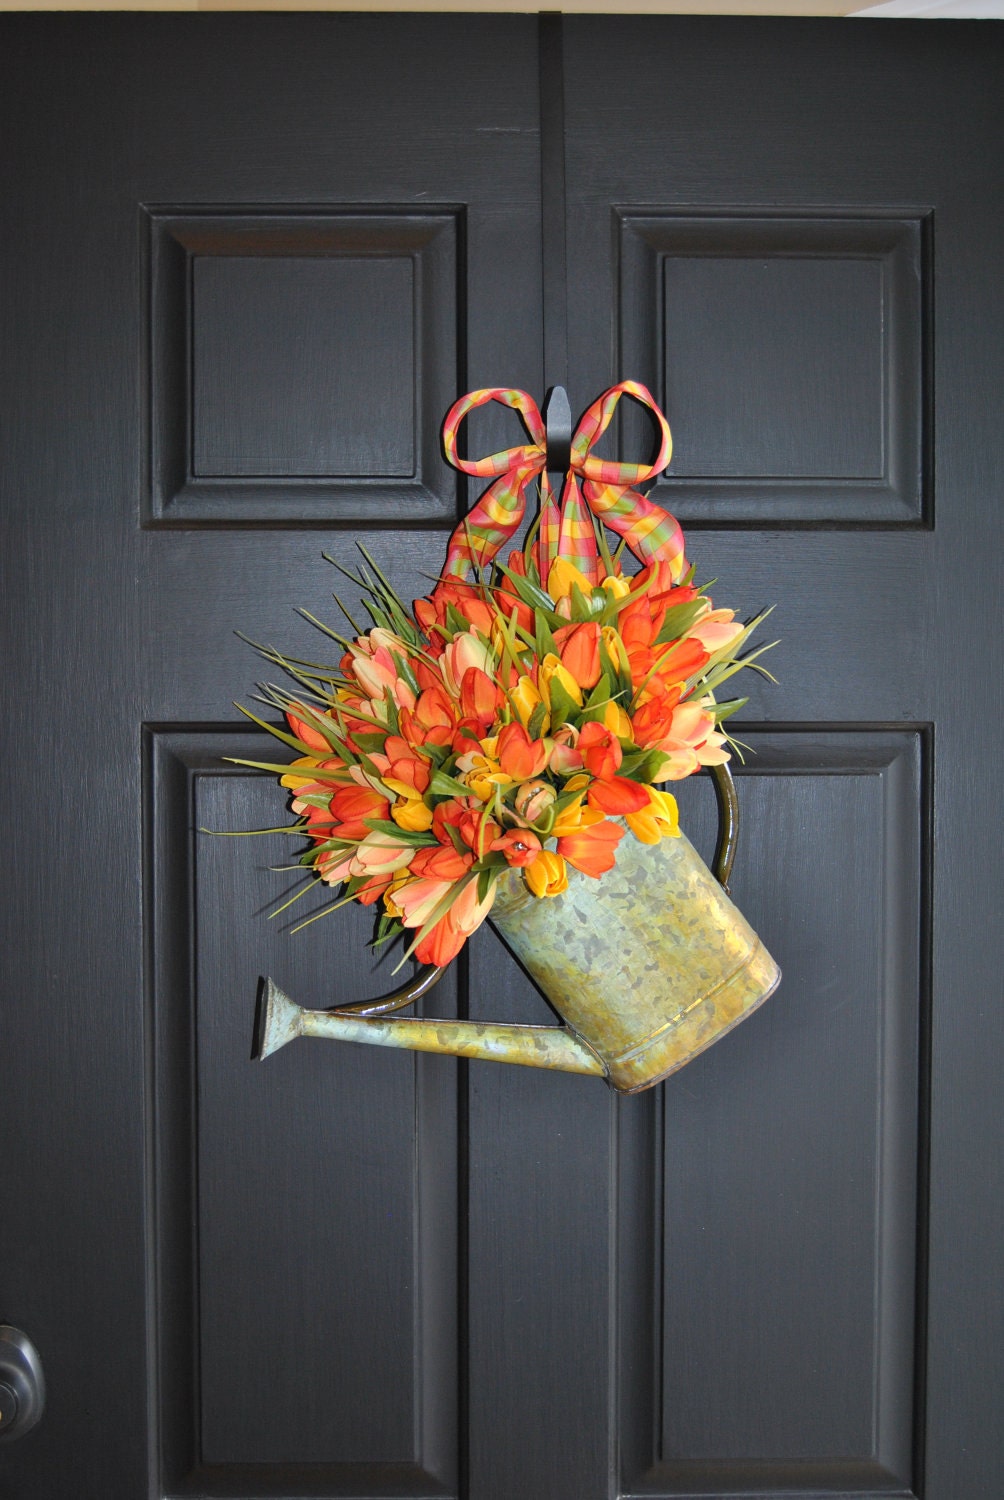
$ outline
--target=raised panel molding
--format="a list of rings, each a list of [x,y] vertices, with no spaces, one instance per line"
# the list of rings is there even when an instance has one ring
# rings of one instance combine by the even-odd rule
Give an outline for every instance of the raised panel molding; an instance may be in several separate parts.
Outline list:
[[[203,827],[242,829],[280,822],[273,778],[222,762],[223,754],[261,758],[263,737],[233,725],[163,725],[145,729],[148,971],[148,1113],[150,1141],[152,1363],[156,1372],[155,1466],[164,1496],[448,1497],[456,1495],[458,1440],[458,1167],[456,1070],[447,1060],[359,1047],[293,1047],[289,1066],[249,1063],[256,979],[268,971],[302,1003],[320,1006],[371,995],[394,985],[366,956],[367,923],[349,910],[294,937],[264,918],[282,898],[283,882],[269,867],[291,860],[288,838],[213,838]],[[456,982],[449,975],[436,990],[437,1013],[453,1014]]]
[[[438,450],[439,426],[460,385],[463,282],[461,263],[462,211],[453,208],[416,211],[381,207],[294,211],[145,209],[149,261],[148,412],[149,484],[143,519],[146,525],[330,525],[373,522],[452,523],[457,511],[457,480]]]
[[[766,526],[922,526],[932,524],[930,389],[930,213],[678,212],[618,208],[618,363],[621,371],[648,384],[668,414],[675,438],[674,460],[649,493],[686,524]],[[635,412],[624,412],[624,451],[642,451],[651,438]]]
[[[622,1103],[619,1130],[619,1424],[622,1496],[672,1497],[865,1496],[919,1494],[922,1457],[926,1108],[924,1097],[927,860],[924,729],[786,730],[767,726],[736,731],[755,749],[738,776],[743,818],[733,896],[785,971],[780,988],[753,1018],[653,1093]],[[681,819],[701,849],[714,843],[709,799],[686,783],[681,786]]]

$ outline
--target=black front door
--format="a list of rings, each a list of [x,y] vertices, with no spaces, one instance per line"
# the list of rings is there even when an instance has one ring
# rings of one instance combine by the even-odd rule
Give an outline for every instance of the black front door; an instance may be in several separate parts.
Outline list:
[[[992,900],[1000,875],[992,778],[997,698],[1001,352],[1001,45],[992,27],[680,19],[334,16],[7,18],[3,30],[3,505],[7,671],[7,889],[0,1061],[0,1317],[34,1339],[49,1381],[46,1415],[23,1441],[0,1445],[1,1500],[139,1500],[140,1496],[464,1497],[468,1500],[596,1500],[610,1496],[914,1496],[929,1500],[996,1500],[1004,1487],[999,1438],[998,973]],[[318,1008],[390,988],[366,950],[369,917],[346,910],[294,935],[267,915],[283,886],[289,839],[214,839],[198,830],[273,826],[287,817],[277,786],[222,759],[263,749],[231,701],[248,701],[259,666],[236,632],[310,656],[317,638],[296,607],[333,621],[331,552],[348,562],[358,539],[379,557],[407,599],[424,591],[469,493],[440,457],[437,428],[454,397],[475,386],[567,383],[575,410],[625,376],[647,382],[670,416],[677,452],[654,496],[682,519],[699,575],[745,615],[775,601],[777,686],[753,681],[741,726],[742,847],[732,894],[784,968],[783,986],[754,1019],[651,1094],[618,1100],[593,1079],[310,1042],[252,1068],[247,1059],[258,974]],[[548,1022],[550,1010],[487,930],[426,1003],[426,1013]],[[686,828],[706,851],[712,842],[709,787],[685,786]],[[519,440],[500,411],[469,422],[468,452]],[[626,419],[616,441],[633,456],[648,439]]]

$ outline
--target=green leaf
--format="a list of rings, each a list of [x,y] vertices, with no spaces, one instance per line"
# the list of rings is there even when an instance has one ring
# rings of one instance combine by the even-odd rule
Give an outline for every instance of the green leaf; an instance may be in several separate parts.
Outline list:
[[[296,737],[262,719],[236,702],[234,706],[249,719],[274,737],[298,752],[302,755],[316,755],[318,752]]]
[[[536,633],[535,637],[536,653],[540,661],[544,660],[545,656],[549,654],[558,655],[558,649],[544,611],[539,608],[535,610],[535,625]]]
[[[347,784],[344,770],[336,770],[317,767],[298,768],[289,764],[269,763],[237,757],[222,757],[226,762],[266,771],[282,776],[291,773],[297,775],[309,775],[311,780],[327,780]]]
[[[657,750],[645,750],[624,755],[618,774],[645,784],[653,783],[665,759],[664,752]]]
[[[392,820],[373,818],[363,819],[365,826],[373,831],[381,832],[393,837],[402,844],[408,844],[418,847],[426,847],[435,845],[438,841],[430,833],[402,829],[397,823]]]
[[[491,889],[498,879],[498,868],[488,867],[479,871],[478,876],[477,897],[479,905],[486,899]]]
[[[307,824],[302,820],[298,820],[295,824],[279,827],[244,830],[214,830],[204,826],[197,828],[200,833],[216,837],[236,838],[283,834],[302,836],[306,831]]]
[[[343,897],[320,910],[290,930],[292,934],[298,933],[316,921],[344,907],[354,900],[354,896],[350,894]]]
[[[369,732],[357,732],[353,737],[353,743],[357,749],[367,755],[382,753],[387,735]]]
[[[421,692],[419,684],[409,661],[397,652],[392,652],[392,658],[398,671],[398,675],[406,682],[416,696]]]
[[[456,608],[452,603],[447,603],[446,612],[446,624],[448,628],[454,635],[466,633],[471,629],[470,623]]]
[[[527,728],[527,732],[530,739],[535,740],[541,737],[544,721],[547,716],[547,708],[543,701],[537,704],[532,713]]]
[[[582,593],[577,584],[573,582],[571,588],[571,613],[573,622],[580,623],[591,620],[603,606],[603,604],[595,605],[591,593],[588,597]]]
[[[607,673],[603,672],[587,698],[585,705],[586,711],[592,711],[604,707],[610,699],[611,691],[611,683]]]
[[[552,677],[548,687],[551,704],[551,731],[566,723],[577,725],[582,712],[582,705],[576,702],[556,677]]]
[[[469,852],[467,847],[463,840],[459,830],[447,821],[443,825],[455,851],[462,855]]]
[[[431,779],[431,790],[438,796],[451,798],[470,796],[469,789],[462,783],[439,769],[433,769]]]
[[[662,626],[656,639],[656,645],[667,644],[683,637],[706,611],[704,599],[699,599],[673,606],[668,609]]]
[[[713,711],[715,719],[719,724],[746,705],[749,698],[745,697],[714,705]]]
[[[540,587],[529,579],[514,572],[501,563],[497,563],[498,570],[510,580],[520,600],[541,613],[551,629],[557,629],[569,622],[555,611],[553,602],[548,594]],[[494,606],[500,613],[504,613],[504,604],[495,599]]]
[[[621,669],[618,664],[619,656],[615,658],[608,648],[606,643],[601,636],[599,651],[601,668],[608,676],[613,686],[612,696],[625,703],[630,701],[632,686],[629,674]]]

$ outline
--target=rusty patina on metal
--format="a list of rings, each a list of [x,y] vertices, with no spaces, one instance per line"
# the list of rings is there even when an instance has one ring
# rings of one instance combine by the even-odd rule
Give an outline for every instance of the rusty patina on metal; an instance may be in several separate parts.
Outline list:
[[[683,833],[648,846],[627,835],[619,844],[615,867],[598,880],[570,869],[568,890],[554,898],[534,898],[517,871],[506,872],[500,882],[489,921],[565,1021],[561,1027],[387,1017],[429,990],[444,971],[428,968],[388,999],[327,1011],[303,1010],[268,979],[260,992],[253,1055],[262,1059],[298,1036],[310,1036],[507,1062],[601,1076],[618,1092],[633,1093],[649,1088],[687,1063],[749,1015],[778,986],[780,970],[727,894],[726,882],[734,854],[737,808],[732,778],[724,767],[714,768],[722,822],[714,877]]]

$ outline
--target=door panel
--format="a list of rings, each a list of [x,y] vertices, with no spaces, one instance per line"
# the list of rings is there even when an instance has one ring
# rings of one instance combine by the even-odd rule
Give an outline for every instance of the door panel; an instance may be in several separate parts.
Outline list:
[[[442,463],[436,436],[465,357],[460,342],[466,298],[462,211],[420,212],[405,208],[394,213],[281,211],[270,214],[148,211],[150,275],[151,493],[147,524],[308,523],[358,521],[449,521],[457,511],[457,475]]]
[[[3,1136],[17,1141],[2,1230],[3,1313],[33,1331],[50,1379],[45,1442],[4,1451],[0,1494],[103,1497],[172,1494],[399,1496],[459,1493],[459,1104],[456,1065],[318,1048],[315,1075],[248,1064],[254,988],[263,969],[318,1006],[388,987],[387,967],[370,974],[365,914],[325,920],[297,937],[265,917],[291,880],[266,868],[289,859],[290,841],[217,840],[198,832],[284,822],[288,799],[273,783],[222,763],[237,748],[271,758],[232,707],[265,672],[235,631],[317,657],[319,635],[294,613],[298,605],[338,624],[325,548],[351,566],[357,538],[372,545],[408,597],[427,591],[465,492],[439,452],[438,425],[458,391],[499,377],[540,390],[540,187],[536,23],[524,17],[458,22],[321,16],[291,25],[266,17],[188,27],[169,17],[17,21],[5,61],[4,132],[22,147],[4,162],[6,408],[11,418],[5,484],[15,618],[10,643],[46,700],[30,739],[46,757],[74,757],[67,793],[77,807],[57,867],[39,875],[37,921],[16,909],[5,1049],[32,1090],[4,1089]],[[508,440],[505,422],[486,413],[472,439],[494,449]],[[34,801],[29,779],[11,781],[18,817]],[[27,845],[17,905],[35,890]],[[439,988],[437,1005],[456,1004],[453,980]],[[42,908],[64,913],[46,938]]]
[[[787,953],[786,980],[756,1026],[739,1028],[732,1047],[714,1047],[643,1104],[625,1137],[620,1169],[635,1191],[622,1201],[622,1433],[627,1493],[898,1492],[909,1489],[916,1366],[914,1343],[917,1234],[920,843],[923,810],[922,741],[912,732],[757,729],[748,733],[752,752],[738,779],[746,827],[762,829],[770,853],[759,868],[751,837],[731,885],[736,899],[770,949]],[[681,812],[707,848],[713,841],[710,799],[681,798]]]
[[[174,1496],[462,1497],[471,1500],[914,1495],[919,1500],[996,1500],[1004,1485],[995,1425],[1000,1195],[988,1187],[1002,1134],[995,1088],[995,969],[985,891],[998,870],[989,783],[995,676],[975,666],[996,626],[998,434],[990,404],[1001,383],[1000,206],[990,188],[1001,136],[1001,46],[995,28],[671,19],[323,16],[6,18],[3,99],[3,522],[9,681],[7,986],[0,1014],[0,1136],[6,1145],[0,1316],[26,1329],[43,1355],[50,1405],[32,1436],[0,1449],[0,1500]],[[777,684],[747,683],[736,899],[785,970],[781,989],[746,1026],[650,1094],[618,1099],[592,1079],[314,1042],[249,1065],[253,990],[262,972],[314,1007],[390,990],[389,964],[371,961],[366,913],[346,910],[289,934],[307,901],[268,921],[291,890],[291,840],[218,838],[205,831],[281,825],[288,803],[275,783],[222,757],[272,758],[266,738],[235,713],[268,669],[235,633],[316,659],[326,644],[295,608],[339,626],[333,589],[356,615],[359,593],[321,559],[367,545],[407,599],[426,591],[470,490],[441,458],[437,428],[454,395],[484,384],[543,389],[542,347],[561,351],[566,310],[572,409],[621,377],[642,378],[669,411],[677,452],[654,497],[684,518],[696,573],[745,616],[776,600]],[[549,1022],[551,1010],[487,929],[424,1004],[426,1013]],[[713,844],[711,789],[702,777],[679,788],[684,825],[707,857]],[[487,453],[519,440],[498,408],[469,422],[464,452]],[[626,411],[603,450],[633,456],[651,441],[643,420]],[[564,131],[554,76],[564,47]]]
[[[1000,382],[1000,302],[983,272],[1001,245],[1000,200],[988,189],[1001,130],[1001,38],[976,28],[948,35],[926,24],[871,35],[837,23],[619,22],[577,18],[566,23],[567,159],[570,355],[575,397],[643,368],[674,423],[678,449],[656,495],[686,520],[699,578],[714,574],[745,613],[777,600],[777,686],[754,681],[737,733],[755,748],[740,782],[748,810],[738,898],[786,970],[781,990],[730,1046],[715,1050],[666,1084],[655,1168],[662,1197],[653,1269],[663,1297],[654,1430],[640,1417],[621,1469],[627,1489],[668,1494],[879,1493],[890,1489],[942,1500],[999,1489],[998,1460],[976,1434],[995,1425],[985,1319],[1000,1312],[993,1265],[998,1209],[964,1136],[999,1130],[999,1096],[977,1052],[989,1018],[966,999],[991,950],[978,861],[991,853],[972,822],[992,747],[954,719],[969,672],[952,644],[997,566],[984,550],[998,527],[986,484],[994,421],[977,385]],[[952,1219],[983,1204],[987,1237],[959,1236]],[[652,441],[639,420],[618,435],[632,457]],[[784,775],[778,781],[777,745],[801,746]]]

